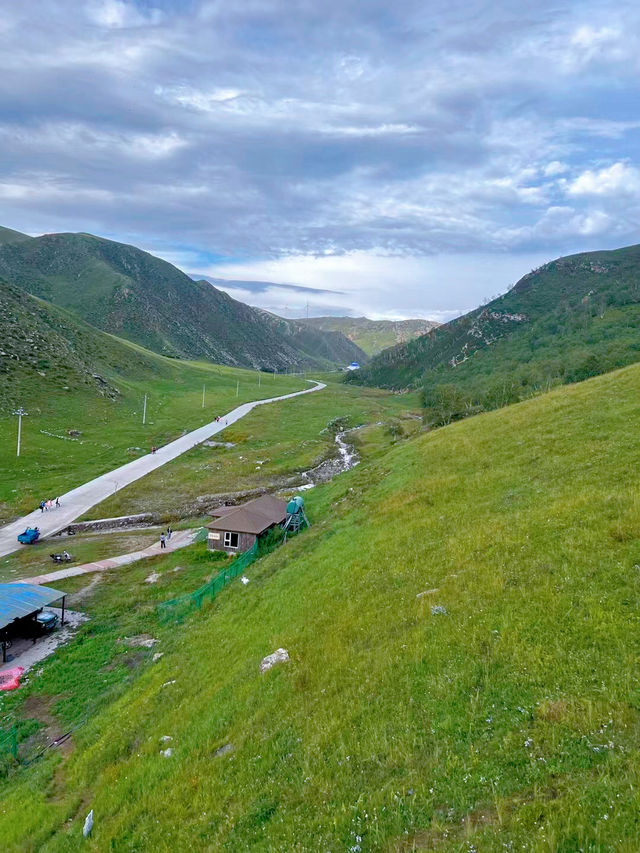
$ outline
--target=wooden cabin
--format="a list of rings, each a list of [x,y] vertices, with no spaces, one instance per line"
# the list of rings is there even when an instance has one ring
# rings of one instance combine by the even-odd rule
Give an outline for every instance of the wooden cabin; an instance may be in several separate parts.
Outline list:
[[[239,553],[249,550],[260,536],[275,526],[285,521],[287,502],[270,495],[265,495],[238,506],[221,506],[213,512],[214,519],[208,526],[208,549],[213,550],[220,550],[230,553]]]

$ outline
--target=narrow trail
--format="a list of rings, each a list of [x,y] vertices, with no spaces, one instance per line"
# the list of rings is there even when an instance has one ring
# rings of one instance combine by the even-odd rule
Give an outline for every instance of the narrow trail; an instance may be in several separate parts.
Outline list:
[[[196,429],[158,449],[155,454],[148,454],[100,476],[60,496],[61,508],[42,513],[39,509],[0,528],[0,556],[4,556],[26,547],[17,542],[17,536],[28,527],[40,527],[41,538],[53,535],[63,529],[91,508],[116,492],[162,466],[241,419],[258,406],[289,399],[322,390],[327,386],[314,380],[308,380],[314,387],[280,396],[244,403],[221,417],[219,421],[214,421]]]

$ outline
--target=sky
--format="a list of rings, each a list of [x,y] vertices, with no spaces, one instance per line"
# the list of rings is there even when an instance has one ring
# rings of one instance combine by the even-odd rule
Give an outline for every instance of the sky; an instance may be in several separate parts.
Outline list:
[[[445,321],[502,292],[528,271],[561,254],[640,243],[640,5],[628,0],[537,1],[509,0],[205,0],[25,0],[0,6],[0,224],[32,234],[80,230],[135,244],[172,262],[194,276],[237,281],[225,286],[234,297],[288,316],[340,314],[378,318],[422,317]]]

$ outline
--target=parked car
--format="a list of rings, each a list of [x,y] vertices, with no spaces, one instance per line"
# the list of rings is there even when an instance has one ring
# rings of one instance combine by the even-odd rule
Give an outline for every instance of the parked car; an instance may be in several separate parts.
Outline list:
[[[59,617],[55,612],[48,610],[41,610],[36,617],[36,621],[39,629],[44,633],[48,633],[54,630],[58,623]]]

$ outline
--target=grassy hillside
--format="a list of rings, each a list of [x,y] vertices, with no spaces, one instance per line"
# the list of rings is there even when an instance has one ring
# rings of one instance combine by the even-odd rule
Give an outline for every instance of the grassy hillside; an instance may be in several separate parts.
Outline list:
[[[291,336],[284,338],[262,313],[233,299],[206,282],[196,282],[170,264],[134,247],[84,234],[53,234],[22,241],[0,242],[0,276],[31,293],[70,311],[92,325],[165,355],[189,358],[206,358],[218,363],[282,370],[307,366],[323,366],[334,362],[347,363],[360,351],[346,339],[332,339],[329,350],[316,351],[313,340],[300,342]]]
[[[348,317],[316,317],[300,320],[304,324],[320,330],[340,332],[360,347],[367,355],[372,356],[383,350],[398,344],[403,343],[428,332],[439,325],[433,321],[420,319],[410,319],[398,321],[372,320],[365,317],[354,318]]]
[[[30,236],[14,230],[1,226],[0,227],[0,245],[22,242],[28,241],[32,239]]]
[[[152,444],[159,446],[242,402],[307,387],[301,377],[274,376],[209,364],[179,361],[159,356],[140,347],[94,329],[72,315],[0,281],[0,521],[33,508],[44,497],[51,497],[149,451]],[[20,405],[29,413],[23,422],[22,456],[15,459],[17,420],[11,413]],[[147,424],[142,426],[143,394],[148,393]],[[206,386],[205,409],[202,405],[202,388]],[[79,430],[81,435],[69,435],[69,430]]]
[[[415,340],[382,353],[349,380],[388,387],[425,386],[427,405],[432,408],[437,422],[439,408],[452,411],[456,414],[490,408],[528,396],[552,385],[582,379],[637,361],[640,355],[640,245],[613,251],[587,253],[558,259],[525,276],[504,296]]]
[[[4,712],[16,713],[25,739],[43,724],[63,732],[76,725],[70,751],[49,751],[39,762],[16,771],[1,787],[0,833],[6,850],[64,851],[77,849],[86,812],[93,807],[96,825],[87,849],[188,850],[439,850],[634,851],[638,850],[637,792],[640,781],[640,692],[637,633],[640,486],[629,475],[640,453],[640,368],[632,367],[433,432],[393,449],[308,495],[313,528],[249,569],[249,585],[234,584],[179,628],[159,624],[153,604],[195,587],[219,568],[199,546],[152,563],[162,576],[156,585],[145,584],[150,562],[109,574],[85,605],[92,617],[76,642],[59,652],[25,688],[2,699]],[[291,661],[261,675],[260,659],[280,646],[288,649]],[[159,640],[149,652],[129,649],[120,639],[145,632]]]

